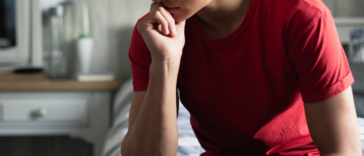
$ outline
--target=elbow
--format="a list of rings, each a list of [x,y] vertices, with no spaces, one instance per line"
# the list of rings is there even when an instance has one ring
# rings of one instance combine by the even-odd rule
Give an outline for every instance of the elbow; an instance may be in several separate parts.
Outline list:
[[[122,156],[128,156],[128,154],[124,147],[123,148],[124,141],[123,139],[121,146],[120,147],[120,151]]]
[[[126,147],[125,145],[123,146],[124,141],[121,146],[120,152],[121,150],[121,156],[165,156],[176,155],[177,153],[177,148],[176,150],[168,151],[169,152],[158,150],[160,149],[148,150],[131,150],[131,149]]]
[[[138,153],[134,153],[129,149],[131,148],[128,148],[125,141],[123,141],[120,148],[121,156],[134,156],[141,155]]]
[[[177,140],[175,143],[175,145],[171,144],[166,148],[162,148],[159,146],[155,146],[155,144],[150,143],[146,143],[146,141],[145,140],[141,142],[139,140],[139,143],[134,141],[132,142],[130,142],[129,137],[127,132],[122,142],[120,147],[120,151],[122,156],[168,156],[175,155],[177,154],[178,142]]]
[[[128,151],[129,148],[127,146],[128,142],[127,144],[127,139],[128,133],[127,133],[124,138],[122,142],[120,147],[120,151],[122,156],[131,156],[130,151]]]

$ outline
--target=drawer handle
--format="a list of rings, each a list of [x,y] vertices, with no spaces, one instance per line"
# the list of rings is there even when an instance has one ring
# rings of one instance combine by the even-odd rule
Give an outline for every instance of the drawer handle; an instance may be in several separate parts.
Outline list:
[[[31,113],[31,116],[34,118],[38,118],[43,117],[47,114],[47,110],[44,108],[40,108],[36,110]]]

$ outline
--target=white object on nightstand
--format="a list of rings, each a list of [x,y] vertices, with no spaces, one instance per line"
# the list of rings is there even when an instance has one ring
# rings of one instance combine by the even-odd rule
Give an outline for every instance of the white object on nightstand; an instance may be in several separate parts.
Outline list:
[[[83,82],[92,81],[111,81],[115,80],[115,76],[112,74],[81,74],[77,76],[78,81],[85,81]]]
[[[90,37],[86,37],[88,38],[84,38],[76,40],[76,46],[78,57],[79,73],[84,74],[89,74],[91,71],[92,58],[93,48],[93,39]]]

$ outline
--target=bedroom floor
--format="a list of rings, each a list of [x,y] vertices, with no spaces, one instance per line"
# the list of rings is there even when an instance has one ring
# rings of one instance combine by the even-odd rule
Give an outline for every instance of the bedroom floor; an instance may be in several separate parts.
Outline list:
[[[72,138],[68,136],[38,136],[34,137],[20,136],[15,137],[0,137],[0,150],[1,156],[92,156],[92,144],[86,142],[80,139]]]

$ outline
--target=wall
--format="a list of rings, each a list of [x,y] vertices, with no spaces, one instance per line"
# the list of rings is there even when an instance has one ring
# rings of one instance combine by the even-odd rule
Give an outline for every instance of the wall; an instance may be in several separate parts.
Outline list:
[[[364,17],[364,1],[362,0],[323,0],[323,1],[328,7],[331,11],[334,17]]]
[[[131,76],[131,71],[130,62],[128,58],[128,51],[130,43],[132,33],[134,26],[138,19],[147,13],[149,9],[151,2],[150,0],[89,0],[91,3],[93,23],[93,31],[95,39],[95,51],[93,59],[94,62],[101,62],[91,67],[95,71],[105,71],[103,70],[114,72],[118,74]]]
[[[137,20],[149,11],[151,0],[88,0],[90,3],[92,12],[91,12],[94,41],[95,40],[92,71],[97,72],[112,72],[121,75],[131,76],[131,71],[130,62],[128,58],[128,53],[133,27]],[[323,0],[332,12],[334,17],[342,17],[359,16],[364,17],[364,0]]]
[[[152,1],[148,0],[86,0],[89,1],[91,13],[91,27],[94,40],[94,50],[91,71],[95,73],[115,73],[118,75],[131,76],[131,68],[128,53],[132,32],[137,20],[148,12],[149,12],[149,8]],[[75,74],[73,61],[76,56],[71,40],[73,37],[70,27],[73,27],[72,18],[72,8],[68,8],[68,10],[63,21],[68,21],[69,24],[65,26],[66,33],[64,35],[66,46],[65,51],[70,58],[68,58],[70,75]],[[44,12],[43,19],[43,40],[44,42],[43,47],[46,61],[47,60],[51,50],[51,32],[48,15]],[[71,0],[57,0],[60,1],[73,1]]]
[[[131,75],[130,63],[128,59],[128,50],[130,42],[130,39],[133,27],[136,20],[149,11],[149,7],[151,2],[150,0],[90,0],[91,4],[92,4],[93,14],[92,14],[94,21],[93,21],[95,38],[98,42],[95,48],[97,52],[94,57],[94,62],[104,62],[99,65],[95,65],[93,69],[98,71],[103,69],[114,71],[117,73],[125,75]],[[334,17],[364,16],[364,0],[323,0],[332,12]],[[113,64],[108,65],[108,61]]]

